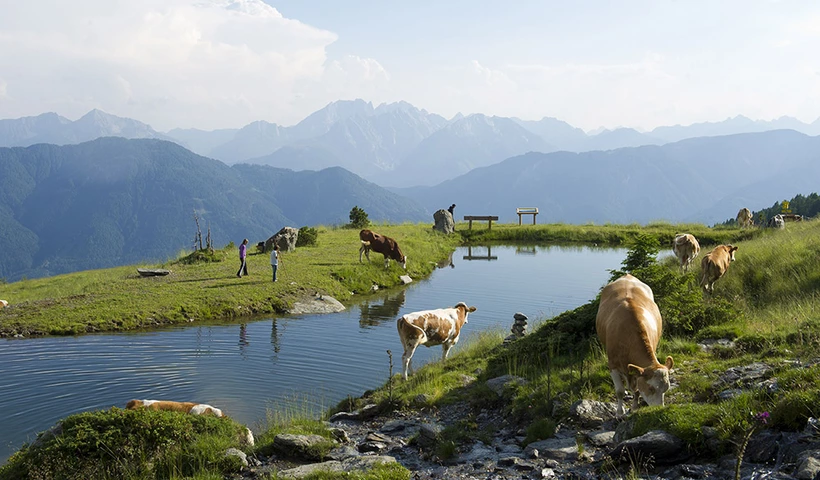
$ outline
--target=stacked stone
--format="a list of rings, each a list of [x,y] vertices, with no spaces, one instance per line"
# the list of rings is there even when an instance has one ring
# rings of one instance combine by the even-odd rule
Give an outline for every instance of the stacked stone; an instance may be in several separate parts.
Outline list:
[[[527,325],[527,321],[528,317],[520,312],[514,313],[514,323],[511,329],[512,335],[505,338],[504,343],[508,343],[513,341],[522,337],[526,334]]]

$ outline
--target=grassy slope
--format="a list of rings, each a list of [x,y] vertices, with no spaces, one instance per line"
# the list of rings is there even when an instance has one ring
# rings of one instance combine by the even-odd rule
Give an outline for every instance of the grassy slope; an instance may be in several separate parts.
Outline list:
[[[166,324],[229,318],[260,313],[283,312],[293,301],[320,291],[345,303],[353,293],[365,293],[375,283],[382,286],[400,285],[399,275],[406,274],[419,279],[430,274],[435,267],[434,263],[446,258],[459,241],[458,237],[435,234],[428,226],[407,224],[396,226],[374,226],[377,231],[397,239],[409,260],[406,272],[394,262],[385,271],[380,254],[371,254],[372,263],[360,265],[358,261],[358,230],[319,228],[318,246],[300,248],[282,255],[279,283],[272,283],[268,254],[256,254],[253,245],[248,256],[249,277],[237,278],[238,254],[236,248],[227,249],[225,261],[190,265],[174,262],[158,265],[142,265],[147,268],[163,267],[173,271],[169,276],[143,278],[138,275],[134,266],[79,272],[47,278],[35,279],[0,285],[0,297],[10,302],[12,307],[0,310],[0,336],[14,335],[63,334],[124,330]]]
[[[642,408],[630,416],[634,435],[660,428],[673,432],[688,442],[691,450],[707,455],[733,452],[735,441],[756,424],[749,413],[771,412],[768,428],[801,429],[809,416],[820,416],[820,387],[817,383],[820,365],[794,368],[795,361],[809,365],[820,356],[820,220],[788,225],[785,231],[755,230],[752,240],[735,242],[739,247],[736,261],[717,283],[713,298],[702,298],[697,283],[699,265],[690,274],[680,274],[672,257],[660,266],[670,280],[698,299],[692,306],[719,313],[709,325],[672,336],[667,329],[658,351],[659,358],[675,357],[675,378],[680,384],[667,395],[667,407]],[[385,409],[416,405],[418,394],[427,394],[431,404],[464,400],[480,408],[498,408],[536,432],[553,414],[555,405],[564,415],[570,402],[582,398],[614,401],[614,392],[603,352],[594,335],[594,319],[598,301],[543,321],[530,335],[506,348],[500,347],[502,334],[485,334],[474,344],[465,346],[449,362],[428,364],[406,383],[396,377],[358,403],[378,402]],[[717,393],[734,385],[715,386],[719,376],[729,367],[747,365],[760,360],[775,368],[771,376],[778,379],[778,390],[771,392],[759,388],[732,399],[720,400]],[[515,388],[502,402],[480,381],[463,388],[462,377],[480,370],[479,381],[508,373],[528,378],[528,385]],[[729,337],[737,342],[735,347],[702,351],[696,341]],[[707,448],[701,426],[714,426],[723,445],[720,451]],[[667,314],[674,302],[656,296],[667,325],[679,319]],[[533,435],[530,440],[549,436],[549,429]],[[336,409],[351,408],[344,401]],[[471,432],[472,438],[480,438],[481,432]]]
[[[371,264],[359,265],[358,260],[358,230],[319,228],[318,245],[283,254],[280,281],[274,284],[270,280],[269,256],[256,253],[252,245],[248,259],[249,276],[240,279],[235,276],[238,266],[237,249],[225,249],[223,262],[188,265],[174,262],[158,265],[139,265],[81,272],[0,285],[0,297],[11,302],[12,308],[0,310],[0,336],[49,334],[54,335],[125,330],[192,321],[220,320],[249,315],[282,312],[294,301],[319,291],[345,302],[354,294],[366,293],[373,284],[390,287],[400,284],[399,276],[404,273],[393,261],[387,271],[382,266],[381,255],[374,253]],[[434,263],[445,258],[459,242],[505,241],[510,242],[581,242],[619,245],[640,233],[651,233],[659,236],[666,245],[678,231],[691,231],[706,244],[754,235],[756,231],[742,232],[736,229],[711,229],[702,225],[674,225],[661,223],[646,226],[632,225],[577,226],[561,224],[526,226],[507,224],[495,225],[491,232],[476,224],[470,232],[463,223],[458,225],[459,236],[436,235],[427,224],[381,225],[372,227],[381,233],[396,238],[409,260],[407,274],[414,278],[423,278],[433,271]],[[173,272],[165,277],[141,278],[136,272],[136,267],[169,269]]]

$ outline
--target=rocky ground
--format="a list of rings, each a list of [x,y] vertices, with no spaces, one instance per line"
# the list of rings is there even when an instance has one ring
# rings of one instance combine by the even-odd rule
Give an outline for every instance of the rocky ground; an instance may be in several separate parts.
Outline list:
[[[554,437],[525,445],[523,425],[515,425],[494,409],[472,412],[466,404],[451,405],[441,409],[422,409],[394,412],[387,416],[374,416],[375,405],[353,412],[341,412],[330,419],[339,443],[324,462],[285,460],[281,457],[250,459],[250,465],[243,473],[243,478],[262,478],[275,469],[282,478],[300,478],[318,467],[340,471],[365,468],[375,461],[397,461],[411,471],[413,479],[560,479],[637,478],[678,480],[689,479],[734,479],[737,459],[735,455],[705,459],[691,456],[684,442],[665,431],[654,431],[629,440],[630,422],[614,419],[614,404],[583,400],[569,406],[570,415],[559,426]],[[804,432],[777,432],[764,429],[750,440],[741,469],[741,479],[820,479],[820,438],[815,421],[811,419]],[[460,446],[451,458],[441,461],[432,453],[433,447],[445,426],[457,425],[466,420],[478,425],[477,431],[493,431],[490,438],[477,439]],[[738,385],[761,389],[767,366],[761,363],[725,372]],[[280,451],[291,450],[290,459],[299,457],[298,451],[310,442],[308,438],[283,438]],[[524,380],[509,376],[487,381],[501,395],[506,384]],[[716,433],[704,427],[704,435],[708,439]],[[745,379],[747,383],[737,383],[738,378]],[[628,476],[631,469],[639,475]]]

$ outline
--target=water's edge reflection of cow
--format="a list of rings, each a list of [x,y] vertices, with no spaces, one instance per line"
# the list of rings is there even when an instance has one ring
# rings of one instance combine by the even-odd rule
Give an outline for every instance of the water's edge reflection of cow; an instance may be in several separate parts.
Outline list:
[[[362,255],[363,253],[370,262],[369,253],[371,250],[384,256],[385,268],[389,268],[389,260],[392,259],[400,263],[405,270],[407,258],[402,252],[397,242],[392,238],[379,234],[368,229],[362,229],[359,234],[361,242],[361,246],[359,250],[359,261],[362,262]]]
[[[404,351],[402,356],[404,380],[408,379],[408,370],[412,373],[411,361],[416,349],[421,345],[430,346],[442,345],[442,361],[446,360],[449,350],[458,342],[461,329],[467,322],[468,314],[477,310],[474,306],[468,307],[466,303],[460,302],[455,307],[421,311],[405,314],[397,320],[397,328]]]

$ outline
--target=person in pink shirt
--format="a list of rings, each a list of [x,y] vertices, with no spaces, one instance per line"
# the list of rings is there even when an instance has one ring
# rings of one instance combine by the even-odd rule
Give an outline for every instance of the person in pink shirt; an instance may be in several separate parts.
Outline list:
[[[247,267],[246,262],[246,255],[247,245],[249,241],[246,237],[242,243],[239,247],[239,256],[241,263],[240,267],[237,273],[237,277],[241,279],[243,272],[245,276],[248,275]]]

